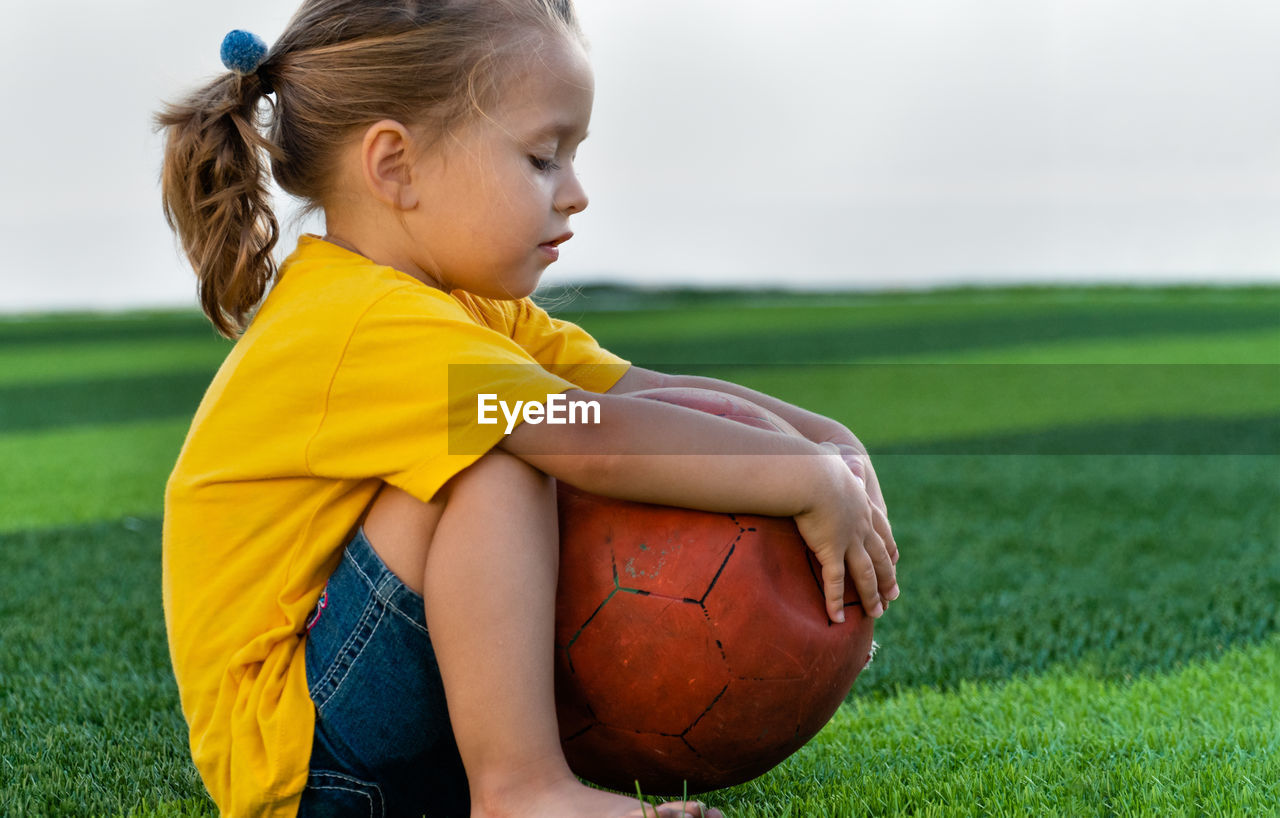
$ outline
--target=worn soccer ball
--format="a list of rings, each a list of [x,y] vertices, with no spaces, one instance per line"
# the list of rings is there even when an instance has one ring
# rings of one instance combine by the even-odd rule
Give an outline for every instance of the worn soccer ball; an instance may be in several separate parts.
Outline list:
[[[659,795],[699,792],[742,783],[771,769],[806,743],[833,715],[871,655],[873,619],[864,615],[849,584],[843,625],[828,622],[818,564],[790,519],[696,511],[603,498],[560,483],[561,570],[556,613],[556,697],[562,743],[572,771],[591,782],[619,790]],[[650,389],[633,395],[690,407],[760,427],[798,435],[783,419],[747,400],[706,389]]]

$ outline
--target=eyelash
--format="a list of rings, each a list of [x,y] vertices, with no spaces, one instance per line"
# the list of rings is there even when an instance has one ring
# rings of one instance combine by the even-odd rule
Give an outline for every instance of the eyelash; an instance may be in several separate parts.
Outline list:
[[[551,172],[560,169],[560,165],[556,164],[553,159],[543,159],[531,155],[529,158],[534,167],[541,172]]]

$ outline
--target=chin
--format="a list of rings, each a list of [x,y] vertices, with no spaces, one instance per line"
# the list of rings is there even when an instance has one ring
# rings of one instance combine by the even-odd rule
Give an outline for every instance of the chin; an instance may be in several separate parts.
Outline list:
[[[518,285],[514,285],[509,288],[509,294],[505,297],[515,300],[519,300],[527,297],[533,294],[541,282],[541,274],[539,274],[531,281],[522,283]]]
[[[482,291],[472,291],[473,294],[494,300],[520,300],[529,296],[536,290],[537,284],[535,283],[531,286],[514,286],[503,289],[486,290]]]
[[[504,269],[491,269],[480,275],[475,276],[471,282],[474,286],[462,288],[476,295],[495,300],[518,300],[528,297],[536,290],[545,272],[545,267],[526,268],[522,270],[508,267]]]

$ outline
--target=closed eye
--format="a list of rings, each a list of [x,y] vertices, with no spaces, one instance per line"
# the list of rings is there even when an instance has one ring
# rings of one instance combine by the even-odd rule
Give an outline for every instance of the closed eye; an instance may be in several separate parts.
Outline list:
[[[559,165],[555,163],[553,159],[543,159],[530,154],[529,159],[532,165],[541,172],[550,172],[560,169]]]

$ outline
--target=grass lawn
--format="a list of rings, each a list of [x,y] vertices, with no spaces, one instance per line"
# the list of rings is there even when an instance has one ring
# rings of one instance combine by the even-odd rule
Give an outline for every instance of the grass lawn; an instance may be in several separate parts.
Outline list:
[[[876,627],[881,649],[833,720],[807,747],[761,779],[705,797],[733,816],[1275,814],[1280,807],[1280,289],[1088,289],[961,290],[833,297],[588,291],[566,294],[554,312],[587,327],[608,347],[638,364],[735,380],[840,419],[861,435],[873,453],[900,545],[902,597]],[[160,495],[196,403],[228,347],[194,314],[0,319],[0,555],[0,815],[213,815],[189,757],[164,637],[159,585]]]

